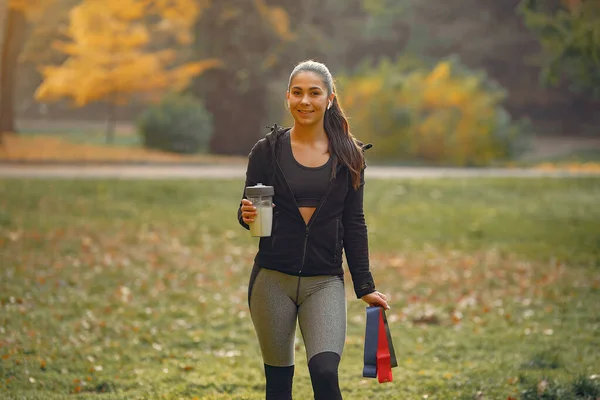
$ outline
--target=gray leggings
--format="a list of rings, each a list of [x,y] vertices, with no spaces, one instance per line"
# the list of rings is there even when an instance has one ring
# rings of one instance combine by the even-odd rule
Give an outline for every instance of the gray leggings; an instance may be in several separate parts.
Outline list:
[[[307,355],[307,362],[316,354],[324,352],[334,352],[341,357],[346,335],[346,304],[343,277],[337,276],[323,276],[301,277],[286,274],[254,265],[250,280],[248,297],[251,315],[262,353],[264,364],[279,367],[294,366],[294,359],[296,320],[298,320]]]

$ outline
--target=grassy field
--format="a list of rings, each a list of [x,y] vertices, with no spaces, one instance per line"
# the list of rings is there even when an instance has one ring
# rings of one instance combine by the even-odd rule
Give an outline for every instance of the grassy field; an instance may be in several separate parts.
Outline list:
[[[37,400],[70,399],[263,399],[262,363],[247,307],[247,281],[257,243],[234,220],[242,183],[237,181],[138,181],[0,180],[0,398]],[[392,309],[388,313],[399,362],[392,384],[361,378],[365,306],[354,298],[348,281],[348,337],[340,369],[340,383],[346,399],[596,399],[600,391],[600,178],[572,179],[469,179],[368,181],[365,203],[370,232],[372,268],[379,289],[390,296]],[[294,391],[296,399],[310,399],[312,394],[302,341],[298,341]]]

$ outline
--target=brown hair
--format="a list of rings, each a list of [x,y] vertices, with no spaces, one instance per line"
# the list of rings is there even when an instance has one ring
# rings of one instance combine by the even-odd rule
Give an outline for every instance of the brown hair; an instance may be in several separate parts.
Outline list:
[[[300,63],[295,67],[290,75],[288,86],[288,90],[292,80],[299,72],[312,72],[322,77],[323,81],[327,87],[328,95],[335,94],[331,107],[326,110],[324,118],[324,128],[329,140],[329,149],[332,154],[336,156],[337,160],[347,167],[350,171],[352,179],[352,185],[356,190],[360,185],[360,179],[361,171],[364,167],[364,156],[362,150],[357,141],[350,131],[350,127],[344,112],[339,103],[333,78],[327,67],[323,64],[312,60],[308,60]],[[336,166],[334,164],[332,173],[335,178]]]

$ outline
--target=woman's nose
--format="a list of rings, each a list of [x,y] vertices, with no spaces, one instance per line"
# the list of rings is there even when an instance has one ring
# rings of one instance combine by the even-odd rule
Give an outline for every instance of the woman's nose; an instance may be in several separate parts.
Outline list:
[[[303,96],[301,100],[301,104],[305,105],[309,105],[310,104],[309,97],[307,96]]]

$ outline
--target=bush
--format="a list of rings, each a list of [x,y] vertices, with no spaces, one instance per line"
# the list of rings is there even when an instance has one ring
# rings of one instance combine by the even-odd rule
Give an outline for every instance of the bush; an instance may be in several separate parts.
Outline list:
[[[157,149],[171,152],[188,154],[195,153],[207,149],[210,138],[213,132],[212,116],[205,108],[203,102],[189,95],[179,95],[173,94],[165,97],[160,103],[148,108],[141,116],[138,121],[138,131],[142,135],[144,146],[148,148]]]
[[[352,130],[360,140],[373,142],[374,146],[369,154],[374,157],[391,160],[425,161],[429,163],[464,166],[477,166],[488,165],[494,161],[513,159],[527,148],[526,131],[530,128],[525,121],[513,122],[509,114],[501,105],[506,96],[505,91],[481,73],[475,73],[463,66],[455,59],[444,60],[432,68],[423,63],[399,59],[394,63],[385,60],[374,69],[367,69],[353,76],[341,77],[340,84],[346,96],[342,101],[348,112]]]

